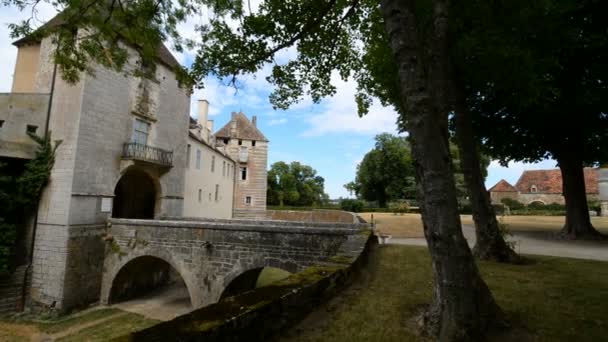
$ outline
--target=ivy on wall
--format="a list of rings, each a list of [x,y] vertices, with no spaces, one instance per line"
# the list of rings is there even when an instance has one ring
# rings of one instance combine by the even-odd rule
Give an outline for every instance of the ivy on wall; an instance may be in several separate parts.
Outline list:
[[[56,151],[60,144],[59,140],[52,143],[50,131],[46,138],[28,133],[31,138],[36,142],[37,146],[34,158],[25,164],[23,172],[18,175],[5,175],[10,173],[2,172],[0,176],[0,275],[10,273],[18,235],[18,231],[24,224],[27,218],[35,212],[41,194],[48,181],[55,159]],[[8,165],[0,163],[0,169],[5,170]]]

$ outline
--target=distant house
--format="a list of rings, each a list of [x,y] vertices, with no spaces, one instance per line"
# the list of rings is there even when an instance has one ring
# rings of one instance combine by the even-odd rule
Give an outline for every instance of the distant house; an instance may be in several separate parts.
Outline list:
[[[503,179],[489,189],[492,203],[501,203],[502,199],[509,198],[516,200],[525,204],[536,202],[547,204],[553,203],[566,204],[563,196],[561,171],[557,169],[550,170],[530,170],[524,171],[517,182],[514,186]],[[584,171],[586,190],[588,200],[599,200],[598,174],[598,169],[594,168],[585,168]]]

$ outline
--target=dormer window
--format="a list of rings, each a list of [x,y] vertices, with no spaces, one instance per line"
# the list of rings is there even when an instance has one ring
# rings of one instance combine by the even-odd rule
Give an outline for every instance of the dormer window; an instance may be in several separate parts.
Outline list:
[[[536,185],[532,185],[530,188],[530,192],[533,193],[537,193],[537,189]]]

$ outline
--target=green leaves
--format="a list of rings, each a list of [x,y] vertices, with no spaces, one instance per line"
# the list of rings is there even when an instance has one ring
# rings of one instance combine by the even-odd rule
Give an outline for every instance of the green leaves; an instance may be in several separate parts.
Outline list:
[[[0,176],[0,274],[9,272],[11,259],[18,235],[18,230],[25,224],[25,220],[33,214],[37,207],[38,202],[43,190],[47,183],[55,160],[55,153],[62,141],[51,142],[50,133],[46,139],[30,133],[28,134],[38,145],[34,158],[25,164],[23,172],[17,176]],[[6,169],[7,165],[0,165],[1,169]]]
[[[309,166],[298,162],[294,162],[287,164],[283,161],[272,164],[268,174],[268,188],[267,192],[268,204],[275,205],[311,206],[324,204],[328,200],[328,196],[324,191],[324,179],[316,174],[316,170]]]

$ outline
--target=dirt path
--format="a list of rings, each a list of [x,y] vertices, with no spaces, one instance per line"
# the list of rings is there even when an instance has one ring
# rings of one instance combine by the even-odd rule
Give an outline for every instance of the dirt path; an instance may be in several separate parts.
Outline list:
[[[147,318],[152,319],[166,321],[187,313],[193,310],[192,309],[189,295],[186,287],[180,284],[162,288],[144,296],[131,300],[115,304],[112,307],[122,310],[142,315]]]
[[[591,241],[576,241],[554,240],[544,235],[531,233],[517,232],[512,235],[508,240],[515,242],[515,249],[517,253],[564,257],[604,261],[608,261],[608,243],[604,241],[599,242]],[[390,244],[398,244],[407,245],[426,246],[426,240],[423,238],[392,238],[387,242]],[[475,232],[473,227],[469,225],[463,225],[463,232],[471,247],[475,244]]]

